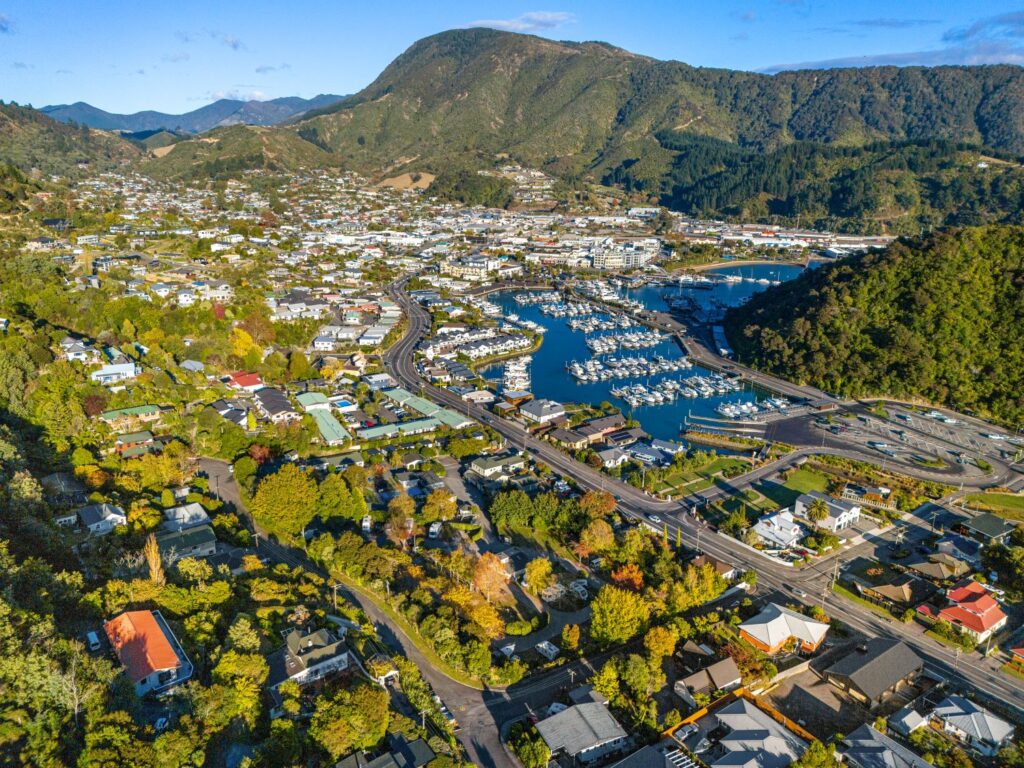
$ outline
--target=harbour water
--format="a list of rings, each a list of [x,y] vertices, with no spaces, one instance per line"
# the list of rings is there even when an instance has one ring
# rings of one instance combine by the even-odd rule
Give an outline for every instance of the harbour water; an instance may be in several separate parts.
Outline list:
[[[681,425],[689,415],[722,419],[717,409],[724,403],[762,402],[771,396],[768,392],[747,386],[744,390],[698,397],[676,396],[674,400],[653,405],[643,404],[631,405],[623,398],[612,394],[613,389],[619,390],[640,384],[649,391],[656,389],[671,390],[675,385],[666,381],[682,382],[693,377],[711,378],[714,374],[698,366],[645,375],[580,382],[566,368],[573,361],[583,364],[595,356],[586,343],[593,338],[642,330],[636,328],[589,332],[569,329],[568,318],[545,315],[539,304],[517,304],[513,292],[503,292],[488,297],[507,314],[514,314],[525,320],[536,322],[547,328],[541,347],[533,355],[530,367],[533,394],[539,398],[547,398],[564,403],[600,403],[607,400],[622,409],[627,416],[636,419],[652,437],[679,441]],[[736,305],[776,281],[793,280],[804,268],[800,266],[766,264],[721,267],[707,273],[717,275],[734,275],[745,279],[739,282],[716,282],[713,286],[704,288],[647,286],[624,294],[652,309],[665,310],[667,299],[678,293],[686,294],[703,307]],[[619,360],[632,358],[679,360],[684,354],[673,340],[666,338],[653,345],[638,349],[622,349],[596,356],[600,360]],[[500,377],[501,369],[487,371],[488,378]]]

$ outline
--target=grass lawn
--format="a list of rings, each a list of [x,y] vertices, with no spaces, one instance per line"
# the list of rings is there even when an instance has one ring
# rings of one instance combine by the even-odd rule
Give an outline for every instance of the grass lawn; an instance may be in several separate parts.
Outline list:
[[[823,492],[827,489],[829,477],[825,474],[811,468],[799,468],[789,474],[784,484],[768,481],[762,481],[755,486],[757,490],[779,508],[791,506],[799,496],[810,491],[818,491]]]
[[[1024,669],[1011,663],[1007,663],[1002,666],[1001,669],[1004,673],[1018,678],[1024,680]]]
[[[889,619],[894,618],[891,612],[883,607],[875,604],[868,600],[861,597],[854,592],[839,584],[834,584],[832,590],[843,597],[856,603],[880,615]]]
[[[980,509],[993,512],[998,515],[1011,520],[1024,521],[1024,494],[992,493],[980,493],[967,496],[966,501],[974,507]]]
[[[667,472],[663,480],[654,484],[654,492],[659,493],[669,492],[675,495],[682,493],[694,493],[705,490],[713,485],[715,477],[728,470],[738,467],[746,469],[750,466],[749,462],[733,457],[721,457],[699,469],[686,471],[672,470]]]
[[[925,634],[952,649],[959,649],[965,653],[968,653],[974,650],[973,648],[969,650],[965,648],[958,643],[943,636],[937,633],[932,629],[928,629]]]

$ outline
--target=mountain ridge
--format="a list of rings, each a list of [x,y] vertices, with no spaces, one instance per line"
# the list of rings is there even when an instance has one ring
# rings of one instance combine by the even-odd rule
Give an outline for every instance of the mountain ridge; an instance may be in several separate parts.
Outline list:
[[[320,94],[312,98],[284,97],[262,101],[255,100],[219,99],[190,112],[178,114],[147,110],[126,114],[108,112],[85,102],[44,106],[39,111],[60,122],[72,122],[103,130],[134,133],[164,129],[192,133],[202,133],[217,127],[237,124],[260,125],[275,125],[300,116],[312,110],[323,108],[346,97],[333,94]]]

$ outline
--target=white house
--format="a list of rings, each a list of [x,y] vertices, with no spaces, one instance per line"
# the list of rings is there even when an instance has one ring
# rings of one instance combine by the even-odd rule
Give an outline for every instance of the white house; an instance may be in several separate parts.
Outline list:
[[[140,373],[140,368],[133,361],[106,365],[95,371],[91,372],[90,379],[94,382],[104,385],[114,384],[133,379]]]
[[[165,521],[162,528],[171,531],[178,531],[207,524],[211,521],[204,508],[196,502],[193,502],[164,510]]]
[[[818,526],[834,533],[851,526],[860,520],[861,512],[861,507],[848,501],[836,499],[818,491],[810,491],[797,498],[793,508],[794,514],[801,517],[808,518],[808,510],[815,501],[823,501],[828,509],[828,517],[816,523]]]
[[[189,679],[193,672],[193,667],[171,630],[159,611],[142,610],[126,612],[104,623],[104,629],[112,647],[133,683],[136,694],[140,697],[152,692],[164,691]]]
[[[124,510],[119,507],[106,503],[89,504],[78,510],[78,517],[82,525],[94,535],[104,535],[111,532],[118,525],[125,525],[127,520]]]
[[[565,416],[565,409],[561,404],[555,401],[546,399],[536,399],[523,404],[520,408],[520,412],[524,419],[539,424],[545,424]]]
[[[782,511],[762,517],[754,526],[755,533],[771,548],[784,549],[795,547],[804,534],[802,526],[796,522],[789,510]]]
[[[932,713],[932,718],[942,726],[945,731],[984,756],[992,757],[1013,738],[1014,726],[971,701],[961,696],[952,695],[947,697],[936,706]]]

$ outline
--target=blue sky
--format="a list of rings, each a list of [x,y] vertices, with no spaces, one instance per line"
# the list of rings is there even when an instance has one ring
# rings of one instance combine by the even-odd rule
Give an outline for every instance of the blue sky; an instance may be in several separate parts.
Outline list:
[[[238,0],[155,2],[40,0],[0,0],[0,99],[38,106],[82,100],[109,111],[126,112],[149,109],[173,112],[190,111],[218,97],[254,98],[355,92],[370,82],[389,62],[418,38],[454,27],[490,26],[566,40],[603,40],[638,53],[703,66],[769,71],[798,66],[1024,63],[1024,1],[845,0],[613,0],[517,2],[393,0],[383,2]]]

